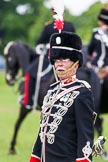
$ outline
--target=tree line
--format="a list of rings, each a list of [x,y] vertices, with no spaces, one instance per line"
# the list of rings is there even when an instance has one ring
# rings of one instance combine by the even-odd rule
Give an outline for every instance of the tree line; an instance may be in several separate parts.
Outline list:
[[[22,1],[16,0],[0,0],[0,54],[2,54],[2,51],[4,46],[8,41],[17,40],[21,40],[29,44],[34,47],[35,43],[41,32],[46,22],[51,21],[52,21],[52,16],[50,13],[49,9],[45,7],[44,2],[43,0],[20,0]],[[97,26],[97,16],[100,10],[101,6],[102,5],[98,2],[91,6],[88,11],[79,16],[72,16],[66,9],[64,19],[69,21],[73,23],[76,29],[76,32],[80,35],[84,42],[85,43],[87,43],[90,37],[93,28]]]

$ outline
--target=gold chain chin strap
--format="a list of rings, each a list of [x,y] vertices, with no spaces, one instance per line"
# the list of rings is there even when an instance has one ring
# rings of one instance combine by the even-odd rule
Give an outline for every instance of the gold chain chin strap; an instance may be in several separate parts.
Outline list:
[[[69,71],[73,70],[73,69],[79,62],[80,61],[76,61],[73,65],[72,63],[72,66],[68,69],[64,71],[55,71],[57,75],[64,75],[68,73]]]

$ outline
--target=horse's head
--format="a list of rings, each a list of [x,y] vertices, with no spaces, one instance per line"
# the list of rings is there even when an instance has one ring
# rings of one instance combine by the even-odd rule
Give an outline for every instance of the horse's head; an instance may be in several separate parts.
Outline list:
[[[19,68],[19,67],[16,56],[15,55],[14,42],[10,42],[5,46],[4,50],[5,62],[6,66],[5,64],[6,70],[5,68],[6,73],[5,77],[6,79],[6,83],[9,85],[14,85],[16,78]]]

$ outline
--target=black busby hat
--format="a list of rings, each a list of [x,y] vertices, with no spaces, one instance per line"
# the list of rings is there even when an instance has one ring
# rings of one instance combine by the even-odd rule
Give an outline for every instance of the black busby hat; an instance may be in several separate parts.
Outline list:
[[[102,21],[103,22],[107,25],[108,25],[108,9],[102,8],[98,16],[98,20]]]
[[[77,34],[70,32],[60,32],[62,33],[58,33],[52,34],[52,35],[50,39],[50,60],[51,64],[54,64],[54,61],[57,59],[61,59],[59,58],[65,59],[69,58],[70,60],[74,62],[79,61],[79,67],[82,66],[83,60],[83,56],[81,51],[82,47],[82,43],[81,39]]]

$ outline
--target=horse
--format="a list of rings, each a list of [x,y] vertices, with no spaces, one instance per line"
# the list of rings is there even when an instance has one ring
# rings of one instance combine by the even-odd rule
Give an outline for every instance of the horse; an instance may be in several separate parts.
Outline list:
[[[18,80],[17,77],[20,69],[21,71],[21,77],[22,79],[24,75],[26,70],[27,66],[35,60],[38,56],[39,55],[36,55],[35,49],[31,48],[30,46],[23,42],[18,40],[19,41],[11,41],[7,43],[4,49],[5,65],[5,78],[6,82],[9,86],[13,86],[16,82]],[[21,106],[20,113],[15,125],[13,137],[11,143],[10,149],[10,153],[15,154],[13,153],[17,153],[16,152],[14,148],[14,147],[16,143],[17,134],[21,124],[24,119],[30,110],[27,109],[23,106]],[[19,90],[23,88],[23,82],[22,80],[19,86]]]
[[[11,41],[7,43],[4,49],[4,53],[6,65],[5,69],[6,71],[6,81],[8,85],[14,85],[16,80],[16,77],[20,68],[22,70],[22,74],[23,76],[27,67],[37,56],[35,50],[28,45],[24,43],[21,41]]]
[[[33,53],[33,55],[38,53],[39,54],[38,57],[36,55],[36,59],[24,69],[24,72],[20,62],[24,57],[26,59],[22,52],[22,50],[18,52],[18,55],[19,53],[21,57],[16,56],[15,51],[17,52],[17,48],[18,48],[19,51],[21,49],[17,47],[18,45],[15,41],[16,44],[13,47],[13,43],[8,49],[8,53],[7,55],[4,49],[4,52],[6,60],[6,76],[10,75],[10,77],[6,77],[6,82],[10,85],[16,84],[15,83],[15,79],[18,73],[18,69],[22,69],[22,74],[29,72],[33,77],[34,83],[34,89],[33,93],[34,97],[34,102],[32,101],[31,105],[24,106],[26,105],[22,104],[24,105],[21,105],[20,112],[19,116],[15,125],[14,133],[11,142],[11,144],[9,152],[12,154],[16,153],[15,147],[17,136],[17,134],[22,123],[25,118],[32,110],[32,108],[41,107],[38,109],[41,109],[43,99],[50,85],[51,84],[55,82],[55,77],[52,66],[49,63],[48,56],[47,58],[46,51],[47,49],[45,45],[42,44],[38,46],[37,50],[34,50],[27,46],[22,44],[23,47],[28,47],[27,53],[29,53],[31,50]],[[95,93],[100,90],[98,89],[100,88],[98,83],[99,83],[98,79],[94,72],[92,70],[85,67],[85,68],[80,69],[77,75],[78,75],[78,78],[86,80],[91,84],[91,80],[93,81],[92,84],[92,89]],[[20,88],[21,94],[24,92],[24,86],[23,84]],[[99,102],[99,96],[96,95],[96,100],[95,98],[96,104]],[[84,46],[83,50],[85,54],[86,53],[85,50],[86,48]]]
[[[32,72],[35,79],[37,78],[37,85],[36,85],[36,81],[34,82],[34,90],[36,86],[35,95],[34,105],[32,105],[33,109],[35,107],[39,107],[39,111],[42,105],[43,99],[50,84],[54,82],[54,75],[52,75],[52,67],[53,66],[49,65],[49,59],[48,61],[46,54],[45,56],[46,51],[46,48],[42,48],[44,47],[43,45],[39,45],[38,49],[37,47],[37,52],[36,54],[36,50],[32,48],[28,45],[20,41],[11,41],[6,45],[4,49],[5,63],[5,77],[6,83],[10,86],[14,86],[15,82],[16,83],[18,76],[20,70],[21,72],[21,78],[23,78],[19,86],[20,97],[23,94],[24,90],[24,75],[29,69],[31,74]],[[20,112],[17,120],[15,124],[14,131],[10,145],[9,152],[11,154],[16,154],[16,150],[15,148],[18,132],[21,125],[27,115],[33,110],[32,108],[28,108],[23,104],[21,104]],[[41,80],[41,78],[37,75],[40,74],[40,69],[39,67],[43,66],[43,68],[41,74],[43,79]],[[40,50],[43,55],[39,56]],[[49,75],[50,77],[49,81],[48,82]],[[34,70],[32,69],[34,66]],[[41,86],[39,89],[40,84]],[[44,65],[43,63],[44,61]]]

